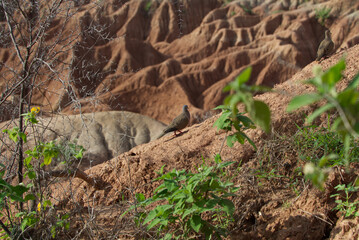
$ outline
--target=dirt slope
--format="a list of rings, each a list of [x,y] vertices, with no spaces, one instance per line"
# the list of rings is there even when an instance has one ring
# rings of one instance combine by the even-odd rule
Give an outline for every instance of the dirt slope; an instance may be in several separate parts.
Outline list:
[[[312,76],[312,67],[319,63],[313,62],[284,83],[275,86],[275,92],[263,94],[257,97],[269,105],[272,112],[273,126],[273,134],[267,135],[259,130],[250,130],[246,133],[256,142],[259,152],[268,148],[269,144],[274,144],[269,148],[276,157],[274,162],[260,164],[270,164],[278,169],[279,173],[289,177],[271,181],[253,176],[253,170],[259,168],[259,161],[256,152],[248,144],[242,145],[236,144],[233,148],[223,147],[221,154],[225,161],[234,161],[242,164],[238,176],[234,178],[235,185],[241,187],[238,196],[234,199],[236,206],[235,222],[232,235],[233,239],[351,239],[358,235],[357,219],[344,219],[331,210],[334,206],[334,199],[329,198],[337,184],[349,181],[355,174],[341,172],[337,169],[330,174],[327,187],[325,192],[321,192],[310,185],[304,184],[298,187],[299,194],[295,194],[288,178],[296,179],[294,173],[296,168],[304,164],[287,144],[284,140],[279,143],[274,140],[276,135],[291,134],[295,133],[297,129],[295,123],[301,125],[304,114],[308,114],[312,109],[308,107],[293,114],[288,114],[285,110],[289,101],[293,96],[311,91],[311,87],[302,84],[302,81]],[[61,197],[60,205],[74,201],[75,208],[98,209],[96,223],[107,229],[105,226],[111,225],[110,229],[127,232],[129,237],[132,233],[129,219],[118,219],[123,209],[123,199],[132,199],[134,192],[142,192],[149,196],[156,186],[150,182],[156,176],[155,172],[166,163],[165,170],[176,169],[190,169],[195,170],[198,165],[202,163],[202,157],[210,161],[215,154],[219,152],[225,133],[216,131],[212,126],[218,116],[214,116],[201,123],[185,129],[184,134],[178,137],[167,136],[155,141],[138,146],[126,153],[122,154],[108,162],[95,166],[86,172],[92,176],[104,181],[103,190],[96,190],[79,180],[74,180],[71,185],[61,184],[61,190],[56,190],[63,196],[64,189],[72,193],[66,198]],[[326,69],[336,63],[346,53],[347,68],[344,74],[344,79],[337,88],[343,88],[348,82],[359,70],[357,63],[359,59],[359,44],[349,49],[338,53],[320,63],[322,67]],[[232,174],[237,171],[238,164],[230,170]]]

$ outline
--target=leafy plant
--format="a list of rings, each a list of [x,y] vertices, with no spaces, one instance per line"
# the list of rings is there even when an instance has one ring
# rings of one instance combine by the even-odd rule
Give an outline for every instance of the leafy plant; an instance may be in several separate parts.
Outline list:
[[[314,111],[306,120],[310,125],[313,121],[313,120],[322,114],[331,110],[336,109],[339,115],[330,127],[330,130],[338,133],[343,143],[343,156],[339,156],[342,158],[339,162],[344,162],[346,166],[348,166],[350,157],[350,149],[352,138],[358,139],[359,127],[359,92],[357,89],[359,82],[359,74],[357,74],[343,91],[337,92],[336,87],[336,83],[340,81],[342,77],[342,72],[345,68],[345,62],[343,58],[335,65],[326,71],[324,73],[319,66],[313,69],[315,77],[307,81],[307,83],[312,85],[316,88],[316,92],[302,95],[294,97],[287,107],[287,111],[292,111],[306,105],[309,105],[320,101],[325,100],[325,104]],[[318,164],[310,163],[306,164],[304,171],[307,178],[311,179],[313,183],[321,189],[323,189],[324,183],[328,174],[328,164],[338,158],[338,154],[331,153],[330,154],[321,158]]]
[[[10,199],[16,203],[24,203],[31,201],[38,200],[37,211],[31,209],[28,211],[20,209],[16,214],[8,214],[9,221],[10,225],[1,224],[4,231],[9,237],[15,238],[19,237],[29,228],[35,227],[40,221],[44,222],[49,216],[48,212],[53,212],[54,208],[50,200],[46,199],[44,190],[39,190],[40,178],[38,172],[43,167],[50,164],[54,158],[63,158],[68,161],[72,158],[82,158],[84,148],[74,143],[66,143],[57,144],[54,140],[46,143],[40,142],[32,149],[26,151],[27,156],[24,160],[25,171],[24,176],[30,180],[26,187],[23,183],[16,185],[12,185],[3,179],[5,172],[5,166],[0,164],[0,206],[1,210],[10,209],[8,199]],[[64,215],[57,215],[51,227],[50,231],[53,238],[56,237],[57,230],[70,228],[67,220],[69,215],[65,213]],[[10,139],[16,143],[21,139],[26,142],[28,136],[15,126],[13,129],[6,129],[2,131],[7,133]],[[32,107],[31,112],[23,114],[26,126],[30,124],[34,125],[38,123],[36,116],[41,109]],[[38,160],[39,166],[33,164],[34,159]],[[23,197],[31,188],[32,192]]]
[[[328,8],[324,7],[320,9],[315,9],[315,16],[318,20],[321,25],[324,26],[325,20],[330,17],[331,8]]]
[[[216,166],[207,166],[205,163],[199,168],[197,173],[188,172],[184,170],[179,171],[175,169],[163,175],[164,165],[159,172],[161,176],[155,179],[154,182],[160,181],[163,183],[155,190],[153,198],[145,199],[143,194],[136,195],[140,206],[146,207],[155,203],[159,204],[147,214],[142,211],[138,216],[138,220],[147,226],[147,229],[152,229],[156,227],[157,236],[161,236],[165,239],[188,239],[196,233],[202,233],[206,239],[211,239],[215,236],[219,238],[227,235],[227,227],[232,218],[235,208],[233,203],[230,199],[239,188],[233,186],[233,183],[226,181],[222,181],[220,177],[223,173],[223,169],[234,162],[222,162],[220,156],[216,155],[215,160]],[[179,226],[176,230],[177,224]]]
[[[23,202],[24,202],[31,197],[30,196],[26,196],[24,200],[23,195],[23,194],[27,192],[30,189],[22,184],[14,185],[14,186],[10,184],[3,179],[5,172],[5,167],[4,165],[0,163],[0,167],[3,169],[0,172],[0,191],[1,189],[0,198],[0,206],[3,207],[5,203],[4,204],[4,199],[9,198],[14,201]]]
[[[358,204],[359,206],[359,201],[351,202],[350,199],[352,195],[351,193],[358,192],[359,188],[358,186],[354,186],[353,184],[347,185],[343,184],[339,184],[334,188],[338,191],[344,191],[345,195],[344,197],[339,193],[334,194],[329,197],[335,198],[333,197],[338,198],[334,201],[338,204],[337,205],[334,209],[334,210],[338,210],[346,215],[343,216],[347,217],[356,216],[354,217],[359,217],[359,211],[357,210]]]
[[[70,221],[69,223],[68,218],[71,216],[67,213],[61,216],[60,214],[57,218],[58,219],[55,224],[55,225],[52,226],[50,232],[51,230],[51,234],[52,238],[55,238],[57,233],[59,229],[69,230],[70,226]]]
[[[228,136],[227,137],[227,145],[231,148],[234,144],[234,142],[238,142],[242,144],[244,144],[245,140],[249,140],[247,141],[255,148],[256,148],[255,144],[253,142],[243,131],[247,129],[255,128],[254,123],[247,117],[242,114],[244,113],[237,113],[234,118],[230,108],[223,105],[217,107],[214,109],[219,109],[223,110],[221,116],[217,119],[214,125],[218,129],[226,130],[227,132],[231,131],[233,126],[236,130],[238,131]]]
[[[256,86],[248,86],[244,84],[250,79],[251,71],[251,67],[244,70],[240,75],[236,77],[234,81],[228,84],[223,90],[225,92],[233,91],[234,93],[227,96],[224,101],[224,104],[214,109],[222,109],[222,114],[214,124],[218,129],[222,129],[228,132],[234,127],[237,131],[227,137],[227,145],[232,147],[233,143],[237,141],[242,144],[247,139],[251,145],[255,148],[254,144],[243,131],[249,128],[255,128],[254,123],[260,126],[264,131],[269,132],[270,130],[270,111],[268,106],[264,102],[254,99],[251,92],[267,90],[267,88]],[[249,117],[244,116],[243,113],[239,113],[237,106],[240,103],[244,103],[246,111],[249,115]]]
[[[342,91],[338,93],[336,90],[336,83],[342,79],[342,72],[345,68],[345,62],[343,59],[325,72],[322,71],[320,67],[315,68],[314,71],[315,77],[307,81],[307,83],[312,85],[316,88],[317,92],[302,95],[294,97],[287,107],[287,111],[292,111],[306,105],[309,105],[320,101],[324,99],[327,103],[314,111],[307,119],[307,123],[311,124],[315,118],[328,111],[334,109],[338,111],[339,115],[331,126],[331,131],[338,132],[344,143],[344,156],[346,160],[348,159],[350,146],[350,137],[358,138],[359,128],[359,108],[359,91],[356,89],[359,83],[359,74],[357,74],[348,86]]]
[[[4,129],[3,132],[8,134],[10,139],[16,143],[19,141],[19,138],[22,138],[25,143],[27,140],[26,134],[20,131],[21,130],[17,127],[12,128],[14,129]]]

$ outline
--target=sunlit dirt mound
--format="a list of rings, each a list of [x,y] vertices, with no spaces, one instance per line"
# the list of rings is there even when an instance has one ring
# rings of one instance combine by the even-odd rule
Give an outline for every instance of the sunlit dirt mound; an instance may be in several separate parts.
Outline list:
[[[356,1],[339,0],[325,1],[234,1],[225,5],[218,0],[174,1],[165,0],[161,1],[126,1],[108,0],[106,1],[85,1],[85,5],[73,8],[78,12],[65,24],[64,31],[60,22],[54,22],[46,36],[48,41],[55,41],[59,31],[66,36],[76,30],[78,35],[69,45],[59,59],[65,65],[50,65],[58,71],[58,76],[54,74],[39,76],[43,82],[38,84],[40,91],[34,91],[32,98],[34,103],[49,111],[60,112],[68,114],[115,110],[125,110],[142,114],[166,123],[178,114],[178,110],[185,104],[190,105],[193,115],[192,122],[199,122],[211,115],[203,116],[205,112],[220,104],[224,96],[221,89],[249,64],[254,68],[250,83],[272,86],[284,82],[294,74],[315,59],[317,48],[328,26],[331,30],[336,50],[352,46],[359,41],[358,6]],[[8,38],[8,43],[0,46],[0,60],[9,67],[19,66],[15,51],[11,51],[11,42]],[[330,15],[321,25],[318,12],[323,9],[331,9]],[[5,65],[0,65],[0,71],[5,72],[10,71]],[[5,79],[12,74],[4,74]],[[5,22],[1,24],[6,27]]]
[[[313,107],[306,107],[292,114],[286,113],[286,107],[293,96],[314,91],[311,87],[302,82],[312,76],[312,69],[317,63],[313,62],[284,83],[275,86],[274,91],[256,96],[268,104],[271,110],[273,130],[271,134],[265,134],[259,129],[246,131],[248,135],[257,145],[257,152],[248,144],[236,144],[233,148],[221,147],[226,134],[213,128],[213,123],[219,116],[214,116],[199,124],[186,128],[180,137],[166,136],[160,139],[134,148],[128,152],[120,155],[110,161],[96,166],[87,171],[90,176],[103,181],[102,190],[97,190],[78,179],[52,186],[55,192],[54,198],[59,200],[58,206],[71,206],[86,215],[89,209],[96,209],[97,225],[113,234],[123,233],[127,237],[134,236],[137,230],[133,227],[131,217],[119,218],[127,206],[127,201],[132,202],[135,193],[143,192],[148,198],[157,186],[152,182],[161,166],[166,165],[165,171],[175,168],[195,171],[204,159],[211,164],[214,155],[220,152],[224,161],[236,161],[227,174],[234,175],[234,185],[240,187],[239,195],[233,199],[236,205],[235,222],[231,227],[233,239],[350,239],[357,236],[357,219],[346,219],[333,209],[335,205],[334,199],[329,196],[334,193],[334,185],[351,182],[358,172],[358,166],[354,165],[349,173],[339,167],[330,172],[325,191],[320,191],[298,176],[297,167],[303,167],[304,163],[284,138],[278,138],[277,136],[292,136],[298,129],[296,125],[301,126],[306,115],[313,111]],[[358,72],[359,44],[349,49],[338,53],[320,63],[324,70],[335,64],[345,55],[347,67],[344,73],[344,78],[338,85],[338,90],[343,89]],[[281,177],[261,177],[256,171],[264,166],[269,166],[263,173],[269,172],[273,167]],[[264,153],[271,156],[272,162],[265,161]],[[298,186],[291,185],[295,179],[299,181]],[[105,230],[98,232],[99,236],[105,236]],[[359,198],[354,193],[353,200]]]

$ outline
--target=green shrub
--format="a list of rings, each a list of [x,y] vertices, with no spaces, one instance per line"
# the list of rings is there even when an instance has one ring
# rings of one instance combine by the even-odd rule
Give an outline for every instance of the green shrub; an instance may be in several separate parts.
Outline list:
[[[255,128],[255,124],[261,127],[264,131],[269,132],[271,124],[269,107],[264,102],[254,99],[251,92],[262,91],[267,91],[268,88],[257,86],[247,86],[245,83],[250,79],[252,68],[248,66],[245,70],[223,89],[224,92],[232,91],[234,93],[227,96],[224,101],[224,105],[219,106],[215,109],[222,109],[222,115],[218,118],[214,124],[218,129],[222,129],[228,132],[233,128],[237,131],[227,137],[227,145],[232,147],[233,143],[237,141],[242,144],[247,140],[256,149],[255,145],[253,142],[243,131],[249,128]],[[242,112],[240,114],[237,107],[239,103],[243,103],[245,107],[246,113],[248,113],[249,117],[244,116]]]
[[[358,186],[354,186],[354,184],[344,185],[346,184],[339,184],[334,188],[338,191],[343,191],[345,194],[344,198],[341,194],[337,193],[330,196],[332,198],[337,198],[335,201],[337,205],[334,209],[334,210],[338,210],[343,213],[345,217],[350,217],[352,216],[359,217],[359,211],[356,209],[359,205],[359,201],[352,202],[350,200],[352,193],[357,192],[359,191],[359,187]]]
[[[0,176],[0,202],[1,216],[7,219],[7,225],[0,221],[5,234],[12,239],[18,239],[28,235],[31,229],[36,231],[45,232],[44,227],[51,237],[55,238],[59,230],[69,230],[69,223],[68,221],[69,215],[65,213],[57,214],[52,203],[46,193],[46,186],[41,186],[41,176],[40,172],[45,165],[49,165],[55,157],[68,161],[72,158],[81,159],[85,148],[74,143],[66,143],[59,144],[53,141],[44,143],[40,142],[32,149],[26,151],[27,156],[24,160],[25,171],[23,175],[25,180],[28,184],[21,183],[17,185],[12,185],[4,180],[5,170],[5,166],[1,165]],[[27,134],[23,133],[16,126],[12,129],[7,129],[3,130],[16,145],[21,138],[25,144],[27,141]],[[40,109],[32,107],[31,112],[23,114],[26,125],[32,124],[34,128],[38,122],[36,116]],[[11,206],[17,207],[18,203],[29,203],[30,201],[37,202],[36,209],[15,209]],[[9,214],[3,216],[4,211]],[[32,238],[37,236],[28,236]],[[10,203],[7,199],[11,199]]]
[[[308,124],[312,124],[313,120],[322,114],[333,110],[337,110],[338,116],[330,127],[330,132],[336,132],[331,134],[334,136],[338,135],[342,142],[335,140],[329,141],[322,136],[317,135],[314,139],[316,144],[328,147],[333,143],[335,147],[329,149],[330,153],[320,158],[317,162],[317,164],[309,163],[304,167],[304,173],[315,185],[322,189],[328,174],[330,165],[343,165],[348,166],[351,161],[357,161],[357,152],[356,148],[359,135],[359,92],[357,88],[359,84],[359,74],[357,74],[343,91],[337,92],[336,85],[342,78],[342,73],[346,67],[344,58],[324,73],[318,65],[313,70],[315,77],[306,82],[312,85],[316,88],[316,92],[302,95],[294,97],[287,107],[287,111],[292,111],[301,107],[325,100],[325,104],[314,111],[306,120]],[[337,149],[342,146],[342,149]]]
[[[157,237],[161,237],[164,239],[187,239],[192,238],[199,233],[205,236],[206,239],[212,239],[215,235],[218,239],[228,234],[227,230],[229,222],[233,219],[233,215],[235,208],[233,203],[230,199],[239,188],[233,186],[232,182],[222,180],[225,175],[224,168],[234,163],[232,162],[223,162],[218,154],[215,158],[216,166],[209,166],[203,163],[196,174],[185,170],[179,171],[175,169],[163,175],[163,166],[160,172],[161,176],[155,179],[154,182],[161,181],[162,183],[154,192],[154,196],[146,200],[143,194],[137,194],[138,206],[145,207],[152,205],[156,206],[148,213],[140,212],[137,216],[137,222],[146,225],[148,230],[156,228]]]

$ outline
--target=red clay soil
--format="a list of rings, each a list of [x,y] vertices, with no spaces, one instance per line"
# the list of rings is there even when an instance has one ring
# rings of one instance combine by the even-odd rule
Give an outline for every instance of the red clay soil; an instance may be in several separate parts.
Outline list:
[[[272,134],[265,134],[260,130],[250,130],[246,132],[254,141],[258,148],[257,152],[248,144],[237,144],[232,148],[225,146],[221,149],[222,142],[226,135],[212,127],[218,115],[212,117],[199,124],[186,128],[183,134],[177,137],[169,135],[149,143],[141,145],[105,163],[96,166],[86,171],[89,175],[103,182],[102,190],[97,190],[78,179],[53,185],[55,199],[59,200],[58,207],[74,208],[79,215],[87,216],[90,211],[94,220],[89,225],[96,228],[95,237],[121,236],[121,238],[139,238],[142,232],[132,224],[131,213],[124,218],[119,217],[128,206],[128,201],[133,201],[133,194],[143,192],[148,198],[157,186],[150,181],[157,176],[155,172],[165,165],[165,170],[184,169],[195,171],[205,158],[208,163],[212,161],[214,155],[220,151],[224,161],[235,161],[234,166],[230,167],[228,174],[234,177],[234,185],[240,187],[239,195],[233,198],[236,208],[235,221],[230,227],[232,239],[356,239],[358,235],[358,219],[344,219],[339,212],[332,210],[335,206],[334,199],[329,196],[335,193],[334,185],[352,182],[359,172],[357,164],[352,166],[351,171],[347,172],[341,168],[336,168],[330,173],[324,192],[319,191],[299,175],[297,169],[305,165],[286,139],[278,136],[291,136],[298,130],[295,124],[302,125],[304,116],[314,110],[310,106],[288,115],[285,110],[290,99],[294,96],[312,91],[312,87],[301,83],[312,76],[312,68],[319,62],[313,62],[284,83],[275,86],[274,91],[257,96],[269,105],[272,113],[273,129]],[[321,66],[326,69],[335,64],[345,54],[347,67],[344,73],[344,78],[337,87],[341,89],[358,73],[359,45],[340,52],[321,62]],[[260,173],[270,172],[274,168],[277,174],[283,177],[261,177]],[[75,227],[85,228],[80,220]],[[358,195],[354,194],[353,200],[358,199]]]

